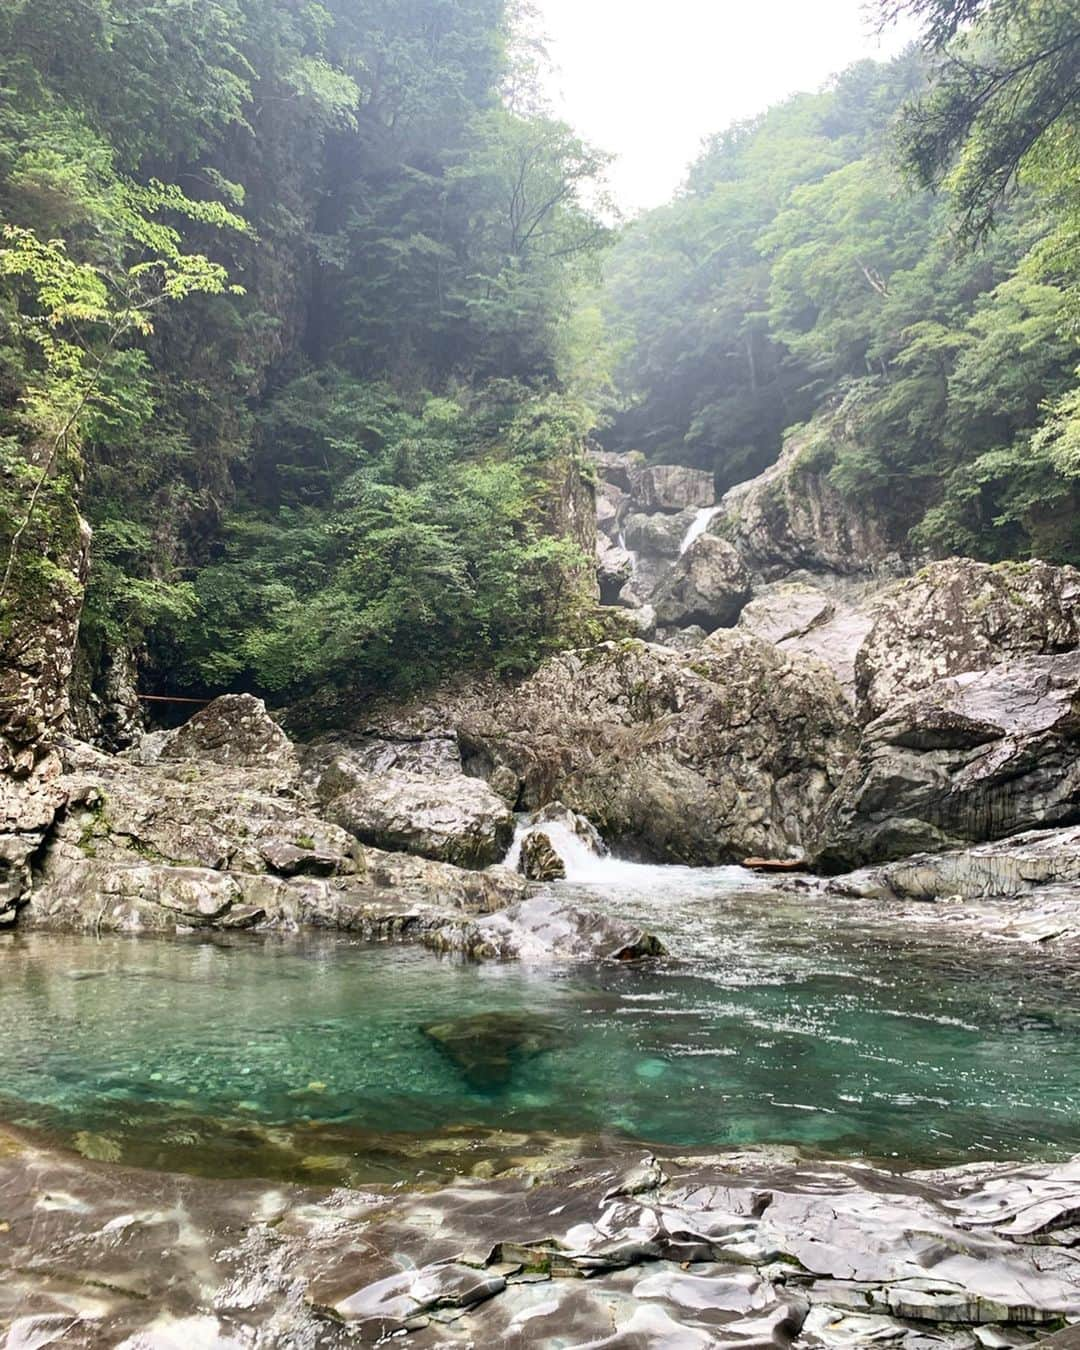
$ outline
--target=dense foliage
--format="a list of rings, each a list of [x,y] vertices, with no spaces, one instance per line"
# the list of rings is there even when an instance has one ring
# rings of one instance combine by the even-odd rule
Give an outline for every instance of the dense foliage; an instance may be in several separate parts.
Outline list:
[[[608,435],[612,444],[714,468],[722,486],[753,474],[776,458],[786,431],[809,421],[803,442],[834,483],[869,511],[899,513],[915,548],[993,558],[1034,554],[1080,562],[1080,442],[1076,328],[1080,284],[1079,15],[1069,0],[902,0],[883,9],[912,12],[926,22],[926,46],[885,65],[857,64],[820,95],[801,95],[708,143],[679,198],[627,230],[609,267],[606,301],[620,346],[620,405]]]
[[[111,649],[141,645],[159,687],[252,687],[288,694],[331,682],[362,687],[416,684],[458,664],[526,664],[580,620],[580,558],[545,510],[550,479],[573,471],[590,418],[579,396],[571,309],[606,233],[582,201],[603,163],[564,126],[542,114],[513,50],[516,16],[501,0],[12,0],[0,10],[0,452],[0,530],[6,549],[41,530],[33,512],[78,488],[96,536],[82,638],[95,664]]]

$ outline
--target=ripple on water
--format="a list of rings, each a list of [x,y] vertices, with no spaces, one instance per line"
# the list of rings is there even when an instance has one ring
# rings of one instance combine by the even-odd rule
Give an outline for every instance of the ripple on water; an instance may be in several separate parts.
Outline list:
[[[193,1170],[305,1176],[320,1158],[323,1174],[346,1178],[429,1173],[453,1159],[483,1160],[492,1137],[568,1139],[614,1131],[657,1143],[698,1147],[788,1143],[844,1154],[948,1162],[972,1155],[1065,1154],[1080,1149],[1080,1030],[1073,973],[1038,969],[1010,949],[977,949],[863,906],[766,895],[742,869],[664,869],[616,863],[615,880],[569,881],[559,888],[657,930],[677,959],[648,968],[533,969],[460,964],[416,949],[333,940],[159,941],[21,934],[0,944],[0,1024],[18,1031],[0,1039],[0,1115],[109,1156]],[[476,1018],[479,1070],[468,1074],[422,1032],[427,1024]],[[545,1027],[542,1047],[482,1031],[490,1013],[493,1026]]]

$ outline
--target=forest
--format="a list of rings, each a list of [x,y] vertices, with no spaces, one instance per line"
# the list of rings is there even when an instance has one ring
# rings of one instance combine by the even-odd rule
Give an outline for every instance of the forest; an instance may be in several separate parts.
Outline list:
[[[0,14],[0,533],[5,561],[0,603],[17,608],[48,592],[80,509],[94,532],[80,640],[85,678],[95,680],[118,652],[134,652],[154,689],[208,694],[245,689],[284,699],[325,687],[415,689],[459,668],[527,671],[550,650],[619,630],[595,605],[581,547],[551,515],[566,474],[584,473],[587,443],[712,470],[721,490],[772,464],[790,436],[862,510],[890,517],[913,555],[1079,562],[1080,395],[1076,351],[1080,282],[1080,18],[1068,0],[908,0],[882,8],[922,19],[925,40],[888,64],[865,61],[709,140],[672,203],[621,223],[603,194],[604,155],[545,110],[526,13],[506,0],[11,0]]]

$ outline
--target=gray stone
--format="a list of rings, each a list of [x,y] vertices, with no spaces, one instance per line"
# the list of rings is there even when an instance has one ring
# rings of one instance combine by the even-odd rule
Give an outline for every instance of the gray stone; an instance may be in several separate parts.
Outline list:
[[[713,474],[679,465],[652,465],[634,472],[630,489],[634,504],[644,513],[685,511],[689,508],[701,508],[713,505],[715,501],[715,486]]]
[[[361,786],[371,777],[392,772],[401,772],[431,779],[451,779],[462,775],[462,759],[456,736],[451,729],[434,729],[415,736],[391,723],[371,730],[362,736],[327,735],[300,748],[303,783],[316,799],[324,805],[347,792]]]
[[[626,548],[646,556],[673,559],[678,558],[683,540],[696,515],[694,510],[686,510],[674,515],[634,513],[625,517],[622,528]]]
[[[462,1073],[470,1086],[481,1090],[507,1086],[516,1065],[566,1042],[566,1035],[558,1026],[524,1013],[496,1012],[478,1014],[424,1026],[420,1029]]]
[[[1060,655],[1019,658],[979,671],[942,679],[895,705],[865,728],[859,753],[850,763],[824,817],[820,864],[834,870],[999,838],[1040,826],[1070,823],[1080,815],[1080,655],[1080,651]]]
[[[907,568],[899,555],[907,525],[880,509],[868,509],[864,503],[845,496],[829,481],[830,459],[817,456],[810,446],[820,428],[811,427],[790,436],[777,463],[756,478],[731,488],[722,499],[723,509],[714,525],[733,542],[751,570],[774,580],[799,567],[842,574],[890,571],[901,573]]]
[[[250,695],[223,695],[209,704],[169,737],[160,753],[163,761],[196,761],[237,768],[249,767],[283,774],[286,779],[296,778],[299,767],[293,747],[285,733],[269,714],[263,701]]]
[[[682,626],[698,625],[709,631],[734,625],[750,595],[750,580],[737,551],[724,540],[705,534],[696,539],[678,559],[661,584],[654,597],[657,619],[660,624]]]
[[[535,895],[491,915],[477,919],[458,920],[423,935],[424,944],[440,951],[459,952],[474,959],[518,960],[529,963],[545,963],[553,961],[625,961],[665,955],[664,947],[655,936],[635,926],[544,895]]]
[[[608,451],[592,448],[589,452],[589,461],[594,467],[601,482],[611,484],[629,493],[633,477],[644,466],[644,456],[640,451],[618,452]]]
[[[13,1347],[68,1343],[80,1350],[146,1346],[336,1350],[400,1334],[423,1349],[524,1344],[544,1350],[574,1345],[603,1346],[858,1350],[880,1344],[911,1350],[959,1350],[1021,1344],[1024,1328],[1051,1333],[1042,1345],[1074,1344],[1077,1329],[1052,1330],[1080,1317],[1080,1274],[1072,1244],[1080,1198],[1080,1164],[982,1164],[903,1174],[867,1165],[798,1160],[775,1152],[643,1158],[641,1150],[613,1145],[600,1157],[526,1156],[524,1168],[505,1161],[502,1176],[476,1175],[414,1190],[372,1185],[365,1190],[182,1178],[50,1151],[7,1131],[0,1136],[0,1332]],[[444,1052],[483,1075],[485,1048],[494,1091],[519,1057],[557,1048],[560,1031],[515,1016],[502,1026],[448,1022]],[[473,1138],[454,1156],[458,1172],[467,1166]]]
[[[434,780],[412,774],[388,773],[361,780],[351,790],[333,800],[327,809],[330,818],[364,843],[392,851],[399,850],[465,867],[483,868],[504,858],[513,836],[513,816],[506,802],[481,779],[460,775]]]
[[[1070,567],[1055,567],[1042,562],[986,564],[958,557],[930,564],[910,580],[896,586],[881,602],[876,619],[857,658],[857,684],[860,708],[866,719],[878,717],[900,698],[927,688],[943,677],[979,670],[1021,656],[1069,651],[1080,645],[1080,572]]]
[[[873,625],[876,603],[875,592],[863,593],[855,603],[802,580],[777,585],[758,592],[739,614],[738,625],[786,651],[799,652],[816,657],[829,667],[851,701],[855,702],[855,665],[857,654]]]
[[[607,842],[657,860],[707,864],[737,862],[748,856],[799,856],[817,840],[817,820],[855,748],[856,733],[851,709],[830,673],[812,658],[784,654],[749,634],[723,629],[687,655],[635,641],[614,642],[551,657],[529,678],[513,686],[491,680],[459,683],[394,715],[418,725],[450,724],[477,754],[476,769],[488,776],[499,766],[508,766],[522,786],[520,803],[528,811],[557,800],[591,820]]]

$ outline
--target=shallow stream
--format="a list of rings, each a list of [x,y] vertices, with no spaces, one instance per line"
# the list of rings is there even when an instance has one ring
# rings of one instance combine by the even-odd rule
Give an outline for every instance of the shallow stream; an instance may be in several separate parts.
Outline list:
[[[953,940],[941,922],[926,925],[862,904],[776,895],[740,869],[695,870],[588,860],[584,854],[575,877],[557,888],[646,924],[664,938],[674,958],[651,968],[544,968],[466,964],[411,947],[309,939],[99,939],[16,933],[0,940],[0,1118],[39,1131],[97,1157],[203,1172],[382,1178],[452,1170],[455,1151],[511,1153],[541,1133],[548,1142],[604,1135],[690,1148],[789,1143],[826,1154],[944,1163],[983,1157],[1056,1157],[1080,1150],[1080,997],[1074,971],[1006,947]]]

